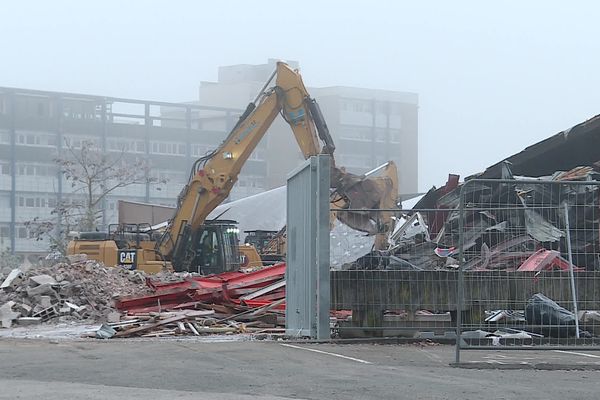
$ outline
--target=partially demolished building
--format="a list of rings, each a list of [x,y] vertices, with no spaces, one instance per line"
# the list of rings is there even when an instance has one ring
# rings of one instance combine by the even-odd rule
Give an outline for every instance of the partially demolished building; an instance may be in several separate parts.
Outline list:
[[[461,183],[458,175],[450,175],[447,183],[439,188],[433,188],[419,200],[412,209],[399,212],[395,230],[390,236],[390,245],[387,251],[371,253],[343,267],[347,269],[399,269],[420,270],[457,269],[461,250],[464,270],[484,270],[529,271],[568,269],[570,255],[576,270],[600,270],[599,229],[599,187],[593,182],[600,180],[600,146],[600,115],[589,120],[557,134],[489,167],[482,173],[468,177]]]

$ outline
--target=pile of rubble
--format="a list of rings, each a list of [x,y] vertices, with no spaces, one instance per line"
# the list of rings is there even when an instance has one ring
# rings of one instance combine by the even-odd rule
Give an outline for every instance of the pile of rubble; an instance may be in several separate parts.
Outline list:
[[[285,263],[248,273],[238,272],[227,272],[219,275],[197,276],[192,274],[162,273],[149,277],[142,272],[107,266],[79,255],[55,261],[45,260],[37,266],[28,267],[24,266],[0,273],[0,319],[3,327],[8,328],[13,325],[24,326],[43,323],[72,322],[103,323],[91,336],[99,338],[154,337],[180,335],[192,335],[246,333],[283,334],[285,322]]]
[[[94,335],[99,338],[140,336],[149,337],[184,335],[247,333],[284,334],[285,318],[285,264],[278,264],[251,273],[231,272],[207,276],[165,276],[148,279],[146,283],[152,292],[142,295],[122,296],[115,300],[115,307],[124,314],[120,321],[106,324]]]
[[[513,176],[507,163],[502,175],[503,180],[474,181],[465,186],[459,183],[457,175],[451,175],[445,186],[430,191],[416,204],[411,212],[407,212],[400,218],[389,239],[390,245],[386,251],[373,252],[344,267],[348,269],[391,269],[424,270],[457,269],[459,245],[462,236],[463,244],[464,270],[482,271],[489,270],[522,271],[565,270],[569,268],[568,256],[567,229],[569,225],[574,270],[600,270],[600,248],[598,227],[600,223],[600,187],[592,185],[570,183],[600,180],[597,167],[583,166],[542,178],[530,178]],[[461,215],[459,211],[461,190],[464,186],[464,208],[462,229],[460,223]],[[543,179],[557,184],[541,184],[531,182]]]
[[[2,327],[7,328],[13,325],[30,325],[45,322],[57,322],[78,321],[99,322],[113,320],[119,321],[120,314],[114,307],[114,299],[118,296],[148,293],[149,289],[145,284],[145,275],[141,272],[109,267],[81,256],[74,256],[69,259],[59,260],[44,260],[37,266],[23,266],[12,270],[0,278],[0,318]]]

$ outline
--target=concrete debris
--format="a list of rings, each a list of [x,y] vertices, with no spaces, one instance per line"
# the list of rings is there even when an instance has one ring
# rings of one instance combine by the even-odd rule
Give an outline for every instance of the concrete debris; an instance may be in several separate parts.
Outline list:
[[[18,325],[22,326],[26,326],[39,325],[42,321],[40,317],[21,317],[17,319],[17,321]]]
[[[15,285],[19,284],[22,279],[23,275],[22,271],[20,269],[16,268],[11,271],[0,286],[0,289],[4,289],[9,288]]]
[[[69,307],[73,310],[76,311],[80,311],[86,307],[84,306],[82,307],[74,304],[67,301],[64,302],[65,306]]]
[[[53,306],[46,308],[42,308],[42,309],[33,313],[32,316],[35,317],[39,318],[44,322],[46,322],[54,318],[59,316],[58,311],[55,306]]]
[[[39,303],[42,307],[47,308],[51,307],[52,305],[52,297],[50,296],[40,296],[39,299]]]
[[[107,322],[111,323],[115,323],[120,321],[121,317],[121,313],[119,312],[114,311],[107,314]]]
[[[29,298],[49,293],[57,293],[53,290],[52,285],[46,283],[44,284],[33,287],[30,287],[26,288],[27,296],[31,297]]]
[[[11,308],[15,305],[15,301],[9,301],[0,306],[0,320],[3,328],[9,328],[12,326],[12,322],[20,316],[20,312],[14,312]]]
[[[66,257],[69,263],[83,263],[87,261],[87,259],[88,259],[86,254],[75,254],[73,255],[69,255]]]
[[[57,285],[58,283],[52,276],[45,274],[41,274],[43,275],[38,275],[30,277],[30,281],[34,283],[32,286],[41,285],[47,284],[51,286]]]
[[[96,322],[105,322],[109,318],[114,321],[120,313],[114,308],[114,299],[119,296],[136,295],[143,295],[151,291],[145,284],[146,277],[143,272],[106,267],[102,264],[84,257],[70,257],[68,259],[57,255],[41,261],[39,266],[32,268],[28,271],[14,270],[4,281],[0,294],[0,313],[3,327],[9,327],[13,324],[29,324],[41,322],[48,323],[77,321]]]

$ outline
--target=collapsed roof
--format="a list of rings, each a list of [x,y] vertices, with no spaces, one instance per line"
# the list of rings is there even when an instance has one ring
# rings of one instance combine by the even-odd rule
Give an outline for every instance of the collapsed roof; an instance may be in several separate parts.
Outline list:
[[[478,178],[488,178],[492,179],[501,178],[503,166],[507,161],[513,174],[535,177],[551,175],[556,171],[568,171],[579,166],[591,166],[600,160],[600,114],[590,119],[528,147],[522,151],[507,158],[487,168]]]

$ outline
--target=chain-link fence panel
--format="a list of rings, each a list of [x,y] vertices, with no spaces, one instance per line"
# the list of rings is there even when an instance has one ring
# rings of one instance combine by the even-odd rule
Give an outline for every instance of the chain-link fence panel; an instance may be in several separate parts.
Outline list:
[[[549,180],[470,180],[452,193],[451,206],[437,245],[459,261],[458,283],[457,344],[457,363],[460,359],[460,349],[525,349],[594,348],[600,341],[600,221],[599,182],[587,180],[590,171],[571,171],[568,175],[560,174]]]

